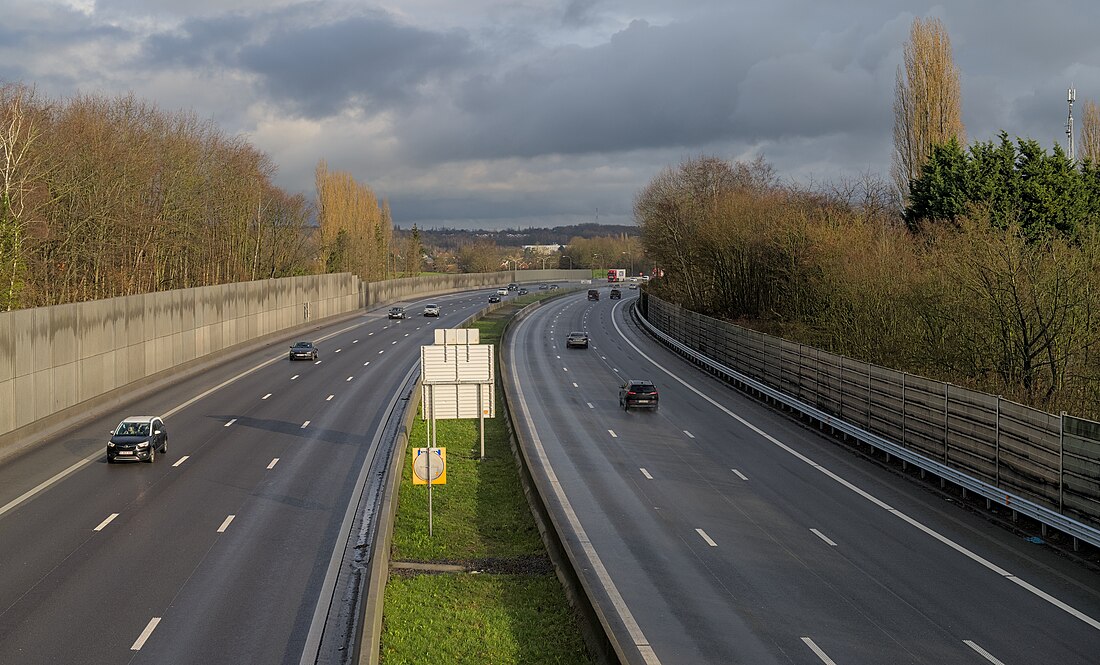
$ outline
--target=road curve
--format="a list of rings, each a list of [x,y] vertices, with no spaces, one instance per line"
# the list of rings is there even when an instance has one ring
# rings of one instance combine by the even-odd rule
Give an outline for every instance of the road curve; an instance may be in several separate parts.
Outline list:
[[[534,474],[563,534],[629,663],[802,663],[809,664],[954,663],[1100,663],[1100,578],[1080,565],[953,505],[950,499],[850,450],[722,384],[673,355],[638,330],[623,314],[634,299],[591,301],[573,295],[541,306],[510,330],[502,363],[518,390],[510,396]],[[660,390],[659,412],[625,412],[618,406],[618,384],[624,377],[654,379]],[[589,350],[564,348],[570,330],[587,330],[592,337]]]

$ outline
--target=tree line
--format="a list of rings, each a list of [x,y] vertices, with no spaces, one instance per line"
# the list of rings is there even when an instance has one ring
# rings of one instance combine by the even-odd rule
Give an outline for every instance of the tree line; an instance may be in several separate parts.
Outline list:
[[[316,253],[310,228],[311,206],[304,196],[288,194],[271,183],[275,170],[270,158],[240,138],[225,135],[211,123],[184,112],[168,113],[130,96],[111,98],[87,94],[62,101],[45,100],[28,87],[10,84],[0,89],[0,306],[9,309],[313,272]]]
[[[1082,160],[1072,161],[1058,145],[1049,153],[1031,139],[978,141],[966,148],[959,80],[946,31],[937,19],[915,19],[898,73],[895,95],[892,183],[867,175],[830,185],[804,187],[782,184],[765,161],[730,163],[710,156],[691,159],[658,175],[636,196],[635,212],[646,251],[667,276],[651,285],[657,294],[695,310],[858,359],[1000,395],[1038,408],[1100,418],[1100,115],[1096,104],[1085,103]]]
[[[805,188],[781,184],[765,162],[733,163],[702,156],[662,172],[638,194],[634,208],[647,254],[665,271],[665,278],[650,284],[655,294],[697,311],[861,360],[978,389],[1050,411],[1064,410],[1090,418],[1100,414],[1100,236],[1095,225],[1082,228],[1076,236],[1052,235],[1036,243],[1018,223],[1000,226],[981,208],[915,235],[905,224],[892,200],[897,191],[890,184],[869,176],[829,187]]]

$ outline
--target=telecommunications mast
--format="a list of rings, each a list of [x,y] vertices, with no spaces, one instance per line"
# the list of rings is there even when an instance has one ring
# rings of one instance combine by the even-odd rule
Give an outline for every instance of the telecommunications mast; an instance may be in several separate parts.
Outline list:
[[[1075,151],[1074,128],[1072,112],[1073,104],[1076,97],[1076,93],[1075,88],[1068,88],[1067,97],[1069,112],[1065,132],[1067,137],[1068,149],[1067,151],[1069,160],[1075,162]]]

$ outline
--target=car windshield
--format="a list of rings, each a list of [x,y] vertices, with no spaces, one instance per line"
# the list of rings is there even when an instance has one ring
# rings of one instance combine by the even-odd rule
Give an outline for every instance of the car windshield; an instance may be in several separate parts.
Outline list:
[[[575,331],[570,333],[570,336],[579,337],[587,336],[586,335],[586,333],[581,331]]]
[[[309,342],[298,342],[294,345],[296,349],[297,348],[311,348],[313,343]]]
[[[635,392],[653,392],[655,389],[653,384],[649,383],[634,383],[630,385],[629,390]]]
[[[122,422],[118,428],[117,435],[124,436],[147,436],[149,432],[149,427],[148,423],[134,422]]]

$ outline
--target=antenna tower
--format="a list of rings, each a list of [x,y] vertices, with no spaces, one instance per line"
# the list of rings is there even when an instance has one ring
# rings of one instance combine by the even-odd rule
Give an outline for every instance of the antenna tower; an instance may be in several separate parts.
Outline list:
[[[1076,161],[1075,154],[1074,125],[1072,111],[1074,102],[1076,98],[1076,93],[1075,88],[1070,87],[1067,93],[1067,99],[1069,111],[1065,132],[1067,137],[1068,148],[1067,152],[1069,160],[1072,162]]]

